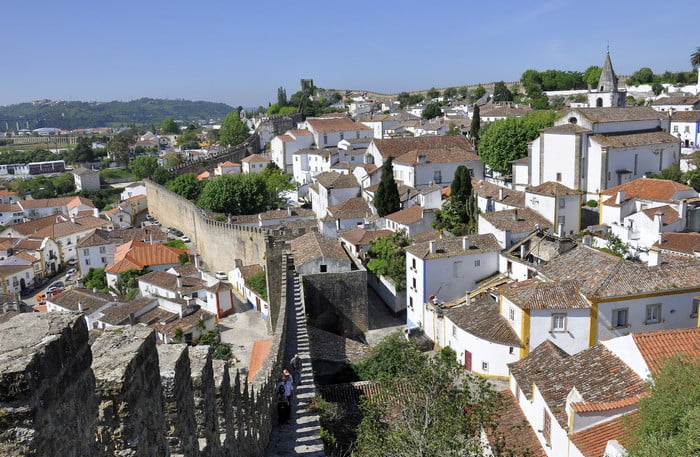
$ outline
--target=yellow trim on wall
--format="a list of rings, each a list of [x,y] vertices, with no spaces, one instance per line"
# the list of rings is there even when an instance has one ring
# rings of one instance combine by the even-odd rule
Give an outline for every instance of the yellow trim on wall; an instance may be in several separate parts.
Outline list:
[[[523,346],[520,350],[520,359],[524,358],[529,352],[530,343],[529,339],[530,335],[530,315],[529,310],[522,310],[521,325],[521,339]]]
[[[502,376],[490,374],[487,374],[479,372],[472,370],[472,374],[473,373],[481,377],[491,379],[495,379],[508,380],[510,376]]]
[[[658,292],[643,294],[638,294],[621,296],[609,298],[599,299],[596,300],[596,303],[603,303],[639,299],[657,297],[667,296],[672,295],[678,295],[687,293],[691,293],[700,292],[700,286],[695,288],[679,289],[668,289]]]
[[[589,343],[589,348],[597,344],[597,332],[598,310],[598,306],[599,302],[594,300],[589,302],[591,306],[590,310],[590,314]]]

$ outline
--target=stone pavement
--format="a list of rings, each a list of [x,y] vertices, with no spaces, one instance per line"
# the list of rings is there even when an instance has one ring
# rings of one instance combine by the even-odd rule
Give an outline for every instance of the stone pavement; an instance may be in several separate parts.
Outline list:
[[[266,319],[263,318],[260,313],[254,310],[238,296],[234,289],[234,302],[235,312],[224,317],[219,320],[219,328],[222,342],[231,344],[233,356],[239,361],[232,367],[232,372],[235,376],[235,370],[240,370],[241,374],[247,375],[254,341],[259,340],[270,339],[274,337],[268,332]]]
[[[306,327],[304,306],[301,300],[301,286],[298,278],[295,274],[293,287],[289,288],[287,302],[294,304],[293,308],[288,309],[287,319],[288,329],[286,348],[285,366],[289,368],[289,361],[294,354],[298,354],[302,361],[302,371],[301,378],[294,392],[291,419],[290,424],[273,426],[267,452],[268,457],[306,456],[311,457],[320,457],[325,455],[320,437],[320,423],[318,414],[308,408],[315,394],[315,389],[311,364],[309,340]]]

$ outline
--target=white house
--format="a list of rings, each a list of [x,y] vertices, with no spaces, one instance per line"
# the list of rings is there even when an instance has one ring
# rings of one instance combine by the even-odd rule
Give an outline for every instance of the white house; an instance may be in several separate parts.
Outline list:
[[[309,184],[313,182],[313,178],[320,173],[330,171],[332,165],[338,163],[340,155],[339,149],[335,147],[320,149],[302,149],[298,150],[293,153],[293,162],[292,167],[293,171],[294,181],[301,185]]]
[[[25,264],[23,265],[0,265],[0,280],[1,286],[0,290],[5,294],[14,294],[20,292],[34,283],[35,273],[32,264]]]
[[[700,110],[700,97],[695,96],[677,95],[670,95],[664,94],[650,104],[654,110],[665,112],[673,113],[685,111]]]
[[[341,140],[348,138],[352,138],[356,139],[363,138],[372,138],[374,133],[373,129],[361,123],[358,123],[346,117],[341,118],[309,118],[301,126],[311,132],[315,144],[317,148],[336,147]]]
[[[529,182],[529,178],[528,174],[529,164],[528,157],[524,157],[510,162],[512,171],[512,184],[514,189],[519,190],[524,190],[528,186]]]
[[[460,238],[450,237],[415,244],[406,248],[407,319],[408,327],[421,326],[425,321],[425,303],[434,300],[446,302],[454,300],[475,288],[477,282],[497,272],[500,247],[493,235],[487,234]],[[435,335],[431,335],[428,328],[424,327],[427,335],[436,342]]]
[[[479,157],[473,153],[473,149],[453,148],[443,148],[439,149],[416,149],[408,152],[394,159],[393,163],[394,177],[408,185],[420,190],[437,183],[445,187],[451,183],[456,169],[460,166],[465,166],[470,170],[472,177],[483,178],[484,167]]]
[[[262,172],[272,161],[268,158],[260,154],[253,154],[242,159],[241,160],[241,171],[245,174]]]
[[[244,266],[238,265],[229,273],[229,280],[233,288],[243,295],[251,308],[256,311],[261,313],[261,317],[268,318],[270,309],[269,303],[255,291],[251,289],[246,285],[246,281],[252,276],[264,271],[263,267],[258,264]]]
[[[587,108],[569,109],[552,127],[541,130],[540,137],[529,144],[529,186],[537,186],[549,180],[586,193],[586,198],[595,198],[600,191],[619,185],[651,173],[657,173],[672,166],[680,160],[680,140],[667,132],[670,122],[666,114],[655,111],[648,107],[635,107],[627,108],[612,107],[608,108]]]
[[[315,176],[315,183],[309,187],[309,195],[314,213],[320,218],[325,217],[329,207],[337,205],[351,198],[360,196],[360,187],[354,175],[348,175],[335,172],[323,172]]]
[[[78,168],[73,171],[75,186],[78,191],[83,190],[98,190],[101,188],[99,171],[86,168]]]
[[[478,223],[478,233],[483,234],[490,233],[494,235],[502,248],[507,249],[524,238],[535,230],[539,229],[544,230],[551,229],[552,225],[548,220],[528,208],[518,209],[496,211],[487,213],[480,213]]]
[[[477,198],[477,204],[480,212],[484,213],[512,209],[525,208],[525,192],[500,186],[483,179],[472,178],[471,183],[472,183],[473,193]]]
[[[432,231],[432,223],[435,219],[435,214],[433,209],[427,209],[417,205],[412,206],[384,216],[383,221],[384,228],[397,232],[402,230],[406,232],[407,236],[410,238],[425,232]]]
[[[317,148],[319,143],[314,143],[314,137],[308,129],[294,129],[286,132],[285,134],[276,136],[271,140],[271,159],[280,169],[287,173],[292,173],[292,154],[299,149],[310,148],[314,144]]]
[[[691,111],[676,111],[671,114],[670,133],[681,141],[681,145],[682,149],[697,149],[700,144],[700,110],[695,110]],[[687,152],[683,150],[684,154]]]
[[[105,310],[118,304],[114,297],[108,294],[100,293],[85,289],[74,288],[66,290],[46,299],[47,312],[82,312],[86,321],[88,329],[98,328],[97,320]]]
[[[145,184],[140,181],[136,182],[130,184],[125,187],[121,194],[120,198],[123,202],[123,200],[127,200],[132,197],[143,195],[147,195]]]
[[[582,198],[580,191],[575,191],[561,184],[553,182],[547,182],[535,187],[528,187],[525,191],[525,203],[527,208],[531,209],[549,221],[557,234],[561,235],[578,233],[581,227],[580,216],[581,212]]]
[[[346,231],[358,227],[364,227],[366,220],[372,216],[372,212],[367,202],[361,197],[355,197],[329,208],[325,217],[319,219],[319,232],[334,239],[339,231]]]
[[[300,274],[330,273],[347,272],[351,271],[352,267],[352,263],[348,256],[336,239],[329,238],[316,232],[309,232],[301,236],[290,241],[291,250],[294,258],[295,270]]]

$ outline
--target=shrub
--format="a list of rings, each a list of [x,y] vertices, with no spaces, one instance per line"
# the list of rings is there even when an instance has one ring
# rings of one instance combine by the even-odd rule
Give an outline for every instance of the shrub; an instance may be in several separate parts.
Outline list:
[[[594,208],[598,206],[598,202],[596,200],[592,199],[586,202],[586,206],[591,207],[589,208]]]

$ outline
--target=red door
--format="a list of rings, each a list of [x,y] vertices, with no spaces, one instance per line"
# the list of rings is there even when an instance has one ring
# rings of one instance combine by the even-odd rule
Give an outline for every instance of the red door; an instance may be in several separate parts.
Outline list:
[[[465,369],[471,371],[472,367],[472,356],[471,352],[465,350],[464,355],[464,361]]]

